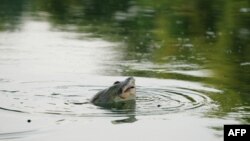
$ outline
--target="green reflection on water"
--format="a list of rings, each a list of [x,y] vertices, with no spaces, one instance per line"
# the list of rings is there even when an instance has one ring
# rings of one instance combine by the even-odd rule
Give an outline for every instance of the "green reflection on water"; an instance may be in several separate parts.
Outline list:
[[[250,72],[250,4],[249,0],[189,0],[191,1],[179,0],[174,1],[166,0],[158,0],[157,2],[152,0],[136,0],[132,1],[126,0],[25,0],[1,0],[0,9],[0,31],[11,31],[17,29],[23,21],[22,16],[29,15],[39,19],[44,19],[51,23],[54,27],[60,30],[74,30],[71,32],[90,32],[96,37],[100,37],[112,41],[116,41],[123,42],[125,47],[121,48],[122,58],[116,62],[122,62],[118,65],[114,64],[115,68],[122,70],[121,74],[118,73],[114,75],[130,75],[147,77],[168,78],[199,82],[208,84],[225,92],[222,94],[209,94],[211,98],[217,102],[221,107],[212,113],[217,116],[224,116],[232,112],[242,112],[249,113],[250,100],[249,96]],[[197,71],[206,70],[213,72],[211,76],[204,76],[188,75],[184,72]],[[249,118],[248,114],[243,114],[242,120],[249,123]],[[139,68],[137,64],[142,64]],[[246,107],[239,110],[240,107]],[[181,71],[185,73],[176,72]]]

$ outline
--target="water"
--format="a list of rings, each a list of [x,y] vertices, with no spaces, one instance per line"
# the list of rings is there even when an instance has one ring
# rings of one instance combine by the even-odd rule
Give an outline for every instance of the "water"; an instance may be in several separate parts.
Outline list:
[[[14,112],[33,114],[51,114],[67,116],[84,117],[89,117],[124,116],[131,115],[135,116],[152,115],[161,115],[171,113],[181,112],[207,106],[208,107],[212,105],[212,100],[202,93],[188,89],[190,84],[198,90],[206,92],[216,92],[219,90],[209,89],[199,84],[193,84],[189,82],[185,82],[174,80],[161,80],[155,79],[137,78],[137,92],[136,107],[134,111],[127,113],[127,109],[119,110],[109,110],[92,105],[89,101],[97,92],[108,87],[107,83],[112,85],[111,81],[106,81],[109,79],[117,80],[122,79],[118,77],[86,76],[80,79],[74,78],[73,81],[56,80],[38,81],[25,81],[12,84],[7,82],[6,85],[2,85],[3,90],[0,91],[2,92],[1,99],[1,109]],[[14,87],[19,89],[17,90],[9,90],[9,87]],[[156,86],[154,86],[155,83],[160,83]],[[98,82],[94,82],[93,80],[98,80]],[[142,86],[138,85],[142,83]]]
[[[223,124],[249,124],[250,118],[249,76],[250,72],[249,44],[250,30],[250,21],[249,2],[245,0],[239,2],[233,1],[202,1],[198,0],[190,2],[184,1],[160,1],[156,3],[152,1],[125,1],[69,0],[1,0],[0,6],[0,140],[109,140],[171,140],[206,141],[223,140]],[[118,80],[123,80],[129,76],[134,76],[136,80],[136,88],[137,94],[135,107],[122,109],[106,109],[92,105],[89,101],[97,92],[108,87]]]

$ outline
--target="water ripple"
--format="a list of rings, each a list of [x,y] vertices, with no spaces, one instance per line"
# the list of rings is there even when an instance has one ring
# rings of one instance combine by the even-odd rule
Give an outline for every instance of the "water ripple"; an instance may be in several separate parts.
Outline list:
[[[16,91],[14,95],[11,90],[7,90],[0,95],[3,101],[0,105],[0,109],[12,112],[31,113],[36,113],[54,115],[78,116],[83,117],[94,117],[115,116],[134,115],[138,116],[153,115],[160,115],[170,113],[182,112],[212,105],[209,97],[202,93],[197,91],[178,87],[155,87],[141,86],[137,87],[136,105],[131,107],[126,107],[122,109],[107,109],[95,106],[89,102],[90,98],[97,92],[107,87],[103,86],[93,86],[89,87],[80,85],[65,85],[61,86],[54,86],[50,89],[49,87],[42,89],[31,88],[29,92]]]
[[[22,138],[31,134],[32,133],[36,132],[36,130],[28,130],[26,131],[13,132],[9,132],[1,133],[0,131],[0,140],[3,140],[16,139]]]
[[[138,91],[137,105],[139,105],[136,110],[137,114],[140,115],[146,115],[165,114],[171,112],[179,112],[197,108],[201,107],[205,105],[210,105],[208,104],[212,101],[208,97],[201,93],[200,93],[190,90],[179,88],[169,88],[171,87],[163,89],[151,88],[143,88],[142,91]]]

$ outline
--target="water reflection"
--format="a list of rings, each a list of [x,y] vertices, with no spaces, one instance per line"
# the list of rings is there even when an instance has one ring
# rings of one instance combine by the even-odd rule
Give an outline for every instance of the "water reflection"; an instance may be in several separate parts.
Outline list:
[[[16,0],[10,1],[6,0],[2,0],[0,6],[0,25],[0,31],[2,31],[7,30],[12,31],[16,30],[21,23],[20,21],[22,17],[22,13],[25,11],[24,6],[24,0]]]
[[[1,94],[18,94],[22,92],[14,87],[26,77],[30,76],[39,81],[59,83],[57,78],[51,81],[48,77],[59,75],[66,76],[70,74],[69,80],[73,81],[76,75],[119,75],[149,77],[164,79],[170,79],[205,84],[220,90],[221,94],[213,92],[205,92],[206,96],[216,103],[219,107],[203,114],[208,117],[231,119],[245,123],[250,123],[249,113],[250,99],[249,95],[250,71],[250,9],[248,0],[235,1],[229,0],[195,0],[187,1],[181,0],[177,1],[161,0],[156,1],[150,0],[64,0],[2,0],[0,6],[0,72]],[[23,88],[23,92],[37,92],[37,90],[29,89],[38,84],[30,83]],[[133,117],[126,120],[116,121],[119,123],[125,121],[133,121]],[[35,95],[44,95],[42,90]],[[94,85],[96,80],[88,80]],[[193,85],[189,89],[196,91]],[[7,85],[11,83],[12,89]],[[49,94],[54,92],[51,88]],[[82,103],[87,101],[76,101]]]
[[[128,115],[128,118],[116,120],[112,121],[113,124],[117,124],[128,123],[132,123],[137,121],[136,117],[134,115],[130,115],[129,117]]]
[[[2,70],[6,75],[12,73],[13,75],[17,75],[15,67],[19,67],[20,72],[26,73],[30,72],[43,73],[49,73],[53,72],[62,73],[68,73],[72,72],[77,73],[87,73],[85,74],[96,72],[99,68],[104,69],[102,63],[109,60],[114,59],[115,55],[111,55],[115,52],[110,49],[105,47],[115,46],[117,44],[94,38],[87,38],[88,34],[74,33],[57,31],[55,32],[50,32],[50,26],[47,22],[26,20],[21,28],[21,31],[17,32],[8,32],[0,34],[0,42],[3,43],[0,48],[1,52],[1,57]],[[79,36],[85,36],[83,40],[74,40]],[[6,62],[10,62],[17,65],[13,66],[6,64]],[[81,63],[77,61],[81,59]],[[105,58],[102,56],[107,56]],[[18,46],[18,49],[15,47]]]

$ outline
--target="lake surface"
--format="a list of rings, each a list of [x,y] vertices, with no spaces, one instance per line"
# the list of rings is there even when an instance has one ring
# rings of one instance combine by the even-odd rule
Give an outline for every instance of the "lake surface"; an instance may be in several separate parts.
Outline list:
[[[154,140],[161,141],[169,140],[176,141],[223,141],[223,124],[250,124],[250,118],[250,5],[247,0],[235,1],[226,0],[218,1],[209,0],[176,1],[160,0],[156,2],[152,0],[124,0],[118,1],[106,0],[1,0],[0,6],[0,140],[36,141],[51,140],[57,141],[76,140],[111,140],[130,141],[139,140],[150,141]],[[92,105],[89,101],[96,93],[110,86],[116,81],[122,81],[129,76],[133,76],[136,80],[136,106],[132,109],[106,109]]]

